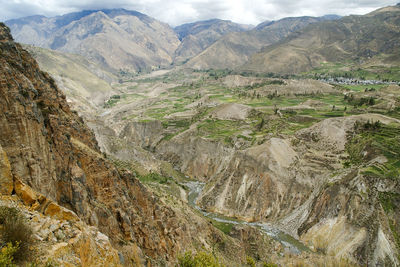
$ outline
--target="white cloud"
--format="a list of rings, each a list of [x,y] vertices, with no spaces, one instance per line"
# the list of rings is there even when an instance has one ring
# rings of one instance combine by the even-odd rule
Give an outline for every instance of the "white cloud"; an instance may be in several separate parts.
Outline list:
[[[313,16],[320,16],[326,14],[336,14],[340,15],[357,14],[364,14],[380,7],[396,4],[398,0],[306,0],[299,1],[297,0],[116,0],[112,1],[108,0],[0,0],[0,20],[4,20],[26,16],[39,14],[49,16],[59,15],[75,11],[86,9],[117,8],[124,8],[138,11],[175,26],[184,23],[214,18],[228,19],[236,22],[250,24],[257,24],[266,20],[275,20],[283,17],[308,15]]]

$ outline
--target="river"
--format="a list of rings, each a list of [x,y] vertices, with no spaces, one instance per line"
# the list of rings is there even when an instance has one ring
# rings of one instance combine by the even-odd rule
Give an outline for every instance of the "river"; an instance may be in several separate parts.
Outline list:
[[[219,222],[237,225],[247,225],[258,228],[261,233],[265,234],[280,242],[285,249],[295,254],[299,254],[304,251],[310,251],[310,249],[298,240],[290,235],[282,231],[275,227],[271,224],[263,222],[248,222],[239,220],[203,210],[196,204],[197,200],[203,189],[205,184],[201,182],[197,181],[191,181],[184,184],[189,189],[188,196],[188,201],[189,205],[193,207],[200,212],[206,217],[218,222]]]

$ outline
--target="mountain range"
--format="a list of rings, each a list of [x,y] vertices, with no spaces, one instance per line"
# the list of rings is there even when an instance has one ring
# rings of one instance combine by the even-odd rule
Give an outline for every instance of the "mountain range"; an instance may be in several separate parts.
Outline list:
[[[214,68],[218,69],[223,68],[235,68],[247,62],[250,57],[264,47],[277,42],[286,37],[293,32],[299,31],[310,24],[322,21],[336,19],[339,17],[335,16],[324,16],[322,17],[300,17],[286,18],[276,21],[268,21],[260,24],[252,30],[242,33],[232,33],[223,37],[199,54],[190,60],[187,65],[196,69],[205,69]]]
[[[166,24],[139,12],[119,9],[87,10],[54,17],[34,16],[6,21],[17,41],[53,50],[81,55],[105,69],[114,73],[123,72],[146,72],[175,65],[196,69],[233,69],[258,72],[297,73],[309,70],[327,62],[342,62],[346,59],[359,62],[383,56],[382,62],[389,62],[396,58],[399,47],[399,18],[400,8],[399,5],[380,9],[365,15],[356,15],[343,17],[328,15],[320,17],[291,17],[273,21],[266,21],[256,26],[238,24],[230,21],[215,19],[184,24],[173,28]]]
[[[397,62],[400,49],[400,6],[383,8],[362,16],[348,16],[341,19],[313,24],[289,36],[285,39],[270,46],[264,47],[260,52],[253,54],[249,61],[240,68],[251,71],[287,73],[297,73],[309,70],[320,65],[323,62],[343,62],[347,61],[360,62],[366,61],[372,58],[381,58],[385,64]]]
[[[215,19],[185,24],[172,28],[168,25],[139,12],[122,9],[103,9],[101,10],[87,10],[49,18],[42,16],[33,16],[5,21],[11,30],[16,41],[62,52],[78,54],[99,65],[103,68],[115,73],[123,71],[134,72],[148,71],[168,67],[173,64],[200,69],[215,68],[234,68],[247,62],[250,56],[266,46],[280,41],[291,33],[299,30],[312,23],[328,20],[336,20],[338,16],[286,18],[278,21],[267,21],[255,26],[238,24],[230,21]]]
[[[104,10],[90,10],[49,18],[41,16],[34,16],[16,20],[11,20],[6,22],[11,28],[16,40],[22,43],[30,44],[59,51],[78,54],[98,63],[105,67],[114,71],[123,70],[136,71],[148,68],[155,68],[168,65],[172,62],[174,53],[180,43],[174,31],[166,24],[138,12],[121,9],[106,9]]]

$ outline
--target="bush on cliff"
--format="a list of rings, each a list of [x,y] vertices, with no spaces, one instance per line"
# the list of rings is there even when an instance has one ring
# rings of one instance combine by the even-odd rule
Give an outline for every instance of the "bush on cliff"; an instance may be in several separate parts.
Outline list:
[[[225,266],[221,263],[220,263],[219,259],[210,253],[204,252],[205,251],[195,253],[194,255],[191,251],[189,251],[184,254],[178,257],[178,267],[221,267]]]
[[[17,266],[13,263],[14,255],[19,249],[18,243],[17,245],[13,245],[12,243],[8,243],[3,247],[1,248],[0,253],[0,266],[3,267],[12,267]]]
[[[31,245],[33,240],[32,235],[32,230],[19,210],[15,208],[3,206],[0,206],[0,237],[3,245],[7,244],[11,244],[13,248],[17,248],[12,255],[15,260],[20,260],[25,259],[28,254],[29,250],[29,246]]]

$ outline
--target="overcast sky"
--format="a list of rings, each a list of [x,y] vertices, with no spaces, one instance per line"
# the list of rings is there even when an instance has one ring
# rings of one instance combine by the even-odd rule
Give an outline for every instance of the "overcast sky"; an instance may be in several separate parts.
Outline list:
[[[305,15],[318,16],[329,14],[347,15],[352,14],[365,14],[377,8],[390,5],[395,5],[399,0],[281,0],[115,0],[111,1],[107,0],[0,0],[0,20],[3,21],[9,19],[39,14],[47,16],[53,16],[88,9],[115,8],[124,8],[141,12],[174,26],[185,23],[214,18],[225,19],[240,23],[255,25],[267,20],[274,20],[285,17],[292,16],[301,16]]]

